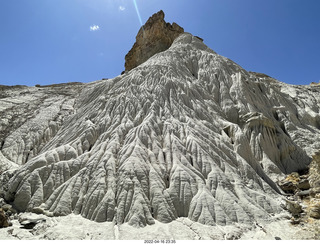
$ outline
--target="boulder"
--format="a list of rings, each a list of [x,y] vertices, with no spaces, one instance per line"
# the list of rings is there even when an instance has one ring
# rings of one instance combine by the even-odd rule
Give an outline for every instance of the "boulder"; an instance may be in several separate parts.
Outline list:
[[[34,227],[35,226],[40,223],[43,222],[47,221],[46,220],[41,218],[37,219],[29,220],[25,220],[19,223],[24,227],[22,228],[29,229],[33,229]]]
[[[296,218],[292,217],[290,220],[290,222],[291,224],[296,225],[300,223],[301,221],[301,219],[300,218]]]
[[[18,220],[21,225],[24,226],[21,228],[29,229],[33,229],[33,227],[39,223],[46,222],[46,217],[42,215],[38,215],[31,213],[25,213],[20,216]]]
[[[44,212],[45,212],[43,208],[39,207],[36,207],[32,209],[32,212],[36,214],[44,214]]]
[[[302,197],[309,196],[311,191],[310,190],[310,189],[306,190],[303,190],[296,193],[296,196]]]
[[[298,188],[297,185],[298,185],[300,181],[300,177],[298,173],[296,172],[294,172],[290,174],[283,180],[282,180],[278,183],[280,187],[284,192],[289,193],[294,193],[297,189]]]
[[[298,182],[297,187],[298,188],[301,190],[306,190],[310,189],[310,185],[308,179],[302,179]]]
[[[2,208],[0,208],[0,228],[4,228],[9,227],[9,223],[8,218]]]
[[[316,197],[316,195],[320,193],[320,187],[315,187],[310,189],[310,194],[311,196]]]
[[[294,216],[299,216],[302,211],[302,206],[298,203],[300,202],[294,201],[286,200],[286,207],[289,212]]]
[[[309,216],[316,219],[320,219],[320,199],[312,199],[310,202],[309,209],[308,207],[308,212]]]
[[[9,204],[4,204],[3,206],[2,204],[2,209],[6,212],[10,210],[12,210],[12,206]]]
[[[13,206],[9,204],[5,204],[1,206],[3,207],[2,208],[6,215],[9,216],[10,216],[17,213],[17,211],[12,207]]]

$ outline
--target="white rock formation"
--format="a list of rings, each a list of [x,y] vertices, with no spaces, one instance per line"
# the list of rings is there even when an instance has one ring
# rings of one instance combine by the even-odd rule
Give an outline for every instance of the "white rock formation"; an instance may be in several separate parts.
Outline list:
[[[11,201],[19,211],[30,211],[39,207],[57,216],[74,213],[98,222],[112,221],[116,224],[127,223],[134,226],[152,225],[156,221],[167,223],[182,217],[207,225],[225,225],[237,223],[249,224],[267,219],[275,213],[282,211],[279,204],[280,194],[276,181],[288,173],[305,169],[311,160],[311,155],[320,148],[320,87],[287,85],[267,76],[246,71],[230,60],[217,54],[206,46],[200,39],[186,33],[179,36],[168,50],[155,55],[144,63],[121,76],[111,79],[80,85],[71,85],[58,91],[56,87],[30,88],[20,88],[16,91],[8,91],[8,97],[0,98],[1,130],[8,130],[1,139],[0,165],[19,165],[17,171],[4,187],[6,200]],[[13,129],[9,130],[11,116],[22,119]]]
[[[153,240],[215,240],[219,239],[226,240],[233,240],[241,238],[245,240],[252,239],[260,239],[271,240],[280,239],[284,240],[293,239],[315,239],[314,231],[306,230],[301,230],[295,226],[292,226],[287,220],[283,220],[283,216],[274,216],[272,223],[260,224],[256,224],[249,226],[238,224],[223,226],[210,226],[191,221],[187,218],[182,217],[169,223],[162,223],[156,220],[154,225],[149,225],[143,228],[136,228],[127,224],[117,225],[111,222],[105,222],[99,223],[85,219],[79,215],[71,214],[67,216],[51,217],[29,213],[21,213],[18,218],[27,220],[42,219],[46,220],[37,224],[32,230],[26,229],[16,220],[12,221],[13,225],[12,227],[0,229],[0,240]]]

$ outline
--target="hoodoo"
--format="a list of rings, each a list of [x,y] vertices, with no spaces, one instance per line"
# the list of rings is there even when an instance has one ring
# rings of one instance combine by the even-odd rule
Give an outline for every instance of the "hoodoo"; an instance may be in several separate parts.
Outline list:
[[[219,55],[208,47],[198,38],[188,33],[176,24],[169,24],[164,21],[164,13],[161,11],[151,17],[139,32],[134,45],[126,57],[126,73],[113,79],[96,81],[86,84],[64,84],[60,86],[30,87],[5,87],[0,98],[0,142],[0,190],[3,197],[18,211],[40,212],[49,216],[64,216],[72,213],[97,222],[111,222],[117,225],[143,226],[156,224],[193,223],[213,226],[240,225],[254,226],[271,220],[275,214],[285,211],[281,206],[282,191],[276,183],[287,174],[304,171],[311,161],[311,157],[320,147],[320,86],[296,86],[285,84],[261,73],[248,72],[231,60]]]
[[[136,37],[136,41],[131,49],[128,53],[125,58],[125,70],[129,71],[134,68],[141,64],[147,60],[152,56],[157,53],[167,50],[171,46],[173,42],[180,34],[184,32],[184,29],[175,23],[170,24],[170,23],[165,22],[164,18],[165,14],[161,9],[159,12],[151,16],[145,24],[145,25],[141,27]]]

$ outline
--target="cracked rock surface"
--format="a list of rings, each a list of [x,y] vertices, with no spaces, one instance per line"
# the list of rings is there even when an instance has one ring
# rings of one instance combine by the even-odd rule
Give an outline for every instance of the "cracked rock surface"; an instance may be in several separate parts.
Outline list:
[[[207,225],[251,224],[267,220],[276,213],[283,211],[280,207],[281,191],[275,182],[290,173],[305,169],[311,161],[311,156],[320,146],[320,87],[311,86],[295,86],[284,84],[270,77],[246,71],[230,60],[217,54],[206,46],[202,41],[187,32],[179,36],[168,50],[156,54],[139,66],[124,74],[113,79],[98,81],[86,84],[71,84],[58,91],[56,87],[28,87],[10,88],[6,96],[0,99],[1,150],[0,158],[4,196],[18,211],[31,211],[43,209],[44,213],[60,216],[73,213],[98,222],[111,221],[117,225],[125,223],[135,226],[145,226],[160,222],[168,223],[180,218]],[[4,177],[8,171],[11,177]],[[187,224],[185,228],[194,228]]]
[[[150,17],[146,23],[141,28],[138,33],[136,37],[136,41],[131,49],[125,57],[125,71],[129,71],[134,68],[141,64],[147,60],[155,54],[167,50],[171,46],[173,42],[180,34],[184,32],[184,29],[177,24],[173,22],[172,24],[165,22],[164,18],[165,14],[162,10]]]

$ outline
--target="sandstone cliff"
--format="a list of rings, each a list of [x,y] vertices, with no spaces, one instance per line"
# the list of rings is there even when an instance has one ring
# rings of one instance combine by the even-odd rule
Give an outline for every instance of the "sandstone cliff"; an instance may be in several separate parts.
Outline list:
[[[164,13],[162,10],[150,17],[146,23],[139,31],[136,37],[136,41],[132,48],[128,53],[125,58],[125,70],[128,71],[143,63],[155,54],[163,51],[169,48],[177,37],[180,34],[184,32],[184,29],[175,23],[171,24],[165,22],[164,17]]]

